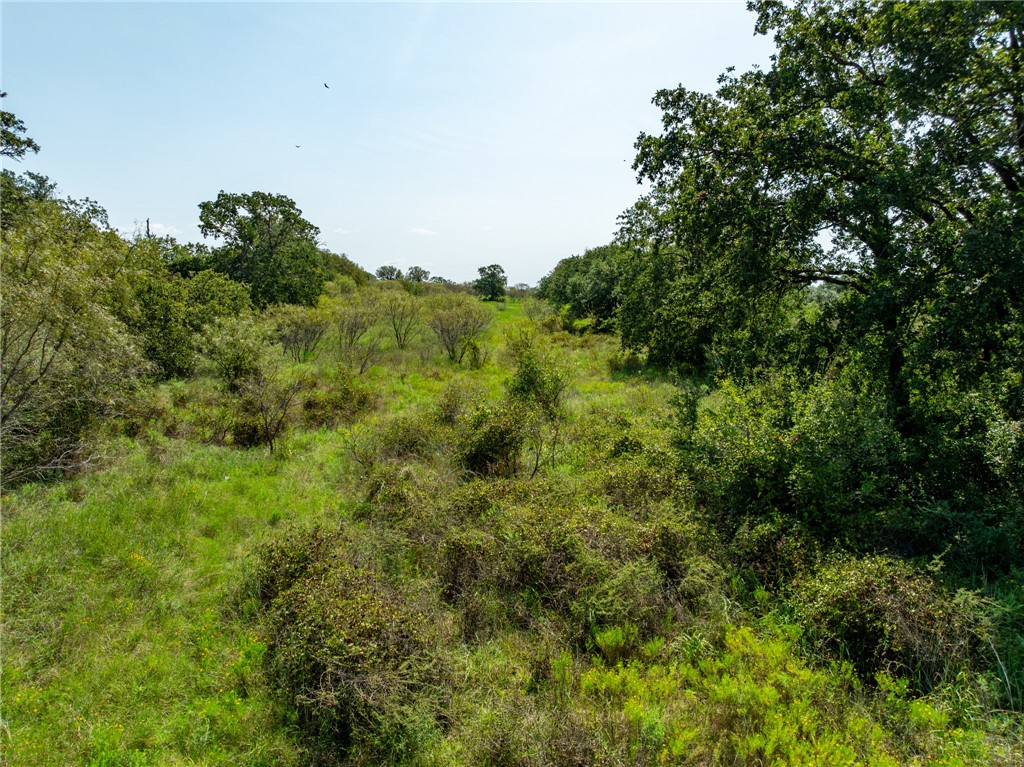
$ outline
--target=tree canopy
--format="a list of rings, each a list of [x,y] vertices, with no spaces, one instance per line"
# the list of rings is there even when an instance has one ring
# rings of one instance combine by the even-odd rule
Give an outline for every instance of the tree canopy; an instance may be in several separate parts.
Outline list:
[[[18,118],[12,113],[4,110],[0,110],[0,156],[17,160],[21,160],[27,152],[39,153],[40,147],[36,142],[25,134],[26,129],[23,121]],[[0,92],[0,99],[7,97],[6,92]]]
[[[505,295],[505,289],[507,282],[507,278],[503,268],[498,264],[478,268],[479,278],[473,282],[473,289],[486,301],[496,301],[502,299]]]
[[[253,303],[258,307],[279,303],[314,305],[320,295],[327,275],[317,243],[319,229],[303,218],[294,201],[285,196],[256,191],[249,194],[235,194],[221,191],[216,200],[200,203],[200,229],[204,237],[216,237],[224,243],[213,251],[213,261],[216,269],[250,286]]]
[[[856,346],[874,360],[899,411],[906,411],[912,392],[910,368],[935,374],[938,367],[957,366],[960,377],[1001,376],[1022,361],[1019,337],[1024,279],[1024,112],[1021,40],[1024,35],[1024,5],[1016,3],[872,3],[849,0],[760,1],[752,4],[759,34],[774,34],[779,49],[769,70],[723,75],[715,95],[679,88],[660,91],[653,101],[663,112],[661,136],[640,135],[634,168],[651,189],[624,217],[623,235],[639,252],[624,274],[623,337],[634,346],[646,344],[667,360],[706,364],[710,349],[727,350],[738,341],[755,345],[774,335],[758,329],[779,327],[786,301],[805,287],[825,282],[843,289],[828,318],[845,344]]]

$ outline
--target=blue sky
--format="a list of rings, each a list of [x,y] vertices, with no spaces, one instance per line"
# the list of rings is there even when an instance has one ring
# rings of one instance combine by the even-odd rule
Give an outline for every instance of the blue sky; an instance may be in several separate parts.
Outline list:
[[[768,64],[772,41],[753,35],[754,16],[739,2],[615,3],[2,3],[4,109],[19,116],[43,151],[12,168],[49,175],[67,196],[92,198],[106,207],[115,226],[129,230],[149,219],[155,231],[198,241],[198,204],[221,191],[287,194],[320,230],[322,243],[372,271],[382,264],[417,265],[455,280],[473,279],[479,266],[499,262],[513,282],[534,284],[562,258],[611,241],[618,217],[641,194],[631,167],[634,141],[641,131],[657,132],[660,115],[650,101],[657,89],[678,85],[710,91],[725,68]]]

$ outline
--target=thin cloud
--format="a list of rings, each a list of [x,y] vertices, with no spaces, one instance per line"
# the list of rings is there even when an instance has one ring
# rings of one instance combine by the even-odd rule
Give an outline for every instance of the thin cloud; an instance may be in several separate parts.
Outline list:
[[[437,232],[426,228],[417,227],[412,229],[411,231],[413,234],[425,236],[432,236],[437,234]]]
[[[349,230],[344,228],[336,228],[332,231],[334,231],[334,233],[345,235],[343,234],[349,234],[353,233],[353,230]]]
[[[174,226],[166,226],[160,223],[150,223],[150,232],[157,235],[168,235],[172,236],[181,234],[183,231]]]

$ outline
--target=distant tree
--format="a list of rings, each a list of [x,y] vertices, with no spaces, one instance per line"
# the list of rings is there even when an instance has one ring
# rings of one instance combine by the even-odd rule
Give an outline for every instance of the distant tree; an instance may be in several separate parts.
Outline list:
[[[39,153],[40,146],[33,140],[25,135],[25,127],[23,121],[19,119],[11,112],[0,110],[0,156],[6,157],[20,161],[27,152]],[[7,97],[6,92],[0,92],[0,99]]]
[[[486,301],[496,301],[502,299],[505,295],[505,289],[507,282],[507,278],[503,269],[500,265],[494,264],[492,265],[478,268],[479,277],[473,284],[474,290]]]
[[[445,286],[451,286],[455,284],[453,281],[444,277],[439,275],[436,275],[431,277],[429,281],[431,284]]]
[[[393,280],[401,280],[403,276],[402,272],[396,267],[392,265],[385,265],[378,268],[375,273],[376,277],[380,280],[392,281]]]
[[[213,254],[208,246],[202,243],[179,243],[171,237],[153,238],[157,245],[161,260],[169,271],[183,277],[190,277],[203,271],[214,270],[215,264]]]
[[[414,283],[426,283],[430,278],[430,273],[426,270],[418,266],[411,266],[406,273],[406,279]]]
[[[402,290],[388,290],[381,301],[382,313],[391,329],[398,349],[405,349],[412,338],[419,323],[419,317],[421,306],[420,301]]]
[[[573,322],[586,318],[594,319],[595,328],[599,330],[611,329],[618,305],[619,262],[623,256],[623,249],[615,244],[586,250],[583,255],[563,259],[540,283],[538,295],[548,301],[558,310],[563,312],[564,319]]]
[[[450,360],[456,363],[461,363],[471,345],[475,343],[491,320],[491,312],[471,297],[465,294],[445,292],[431,297],[428,306],[427,324],[434,333]]]
[[[203,236],[221,238],[224,244],[213,251],[213,259],[217,270],[250,286],[253,303],[260,308],[276,303],[315,305],[327,276],[316,240],[320,230],[303,218],[294,201],[285,196],[258,192],[247,194],[232,194],[221,191],[216,200],[200,203],[200,228]]]

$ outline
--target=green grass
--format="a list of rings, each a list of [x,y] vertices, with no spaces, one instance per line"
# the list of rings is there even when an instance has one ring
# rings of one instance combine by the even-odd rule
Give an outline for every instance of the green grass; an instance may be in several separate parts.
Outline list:
[[[62,483],[26,486],[3,496],[3,763],[13,765],[301,765],[320,758],[291,705],[268,686],[267,661],[273,643],[252,590],[256,551],[286,530],[316,526],[343,533],[348,557],[431,611],[424,616],[433,634],[431,683],[360,732],[349,758],[352,764],[490,765],[789,764],[1023,764],[1019,720],[972,703],[970,680],[952,691],[916,700],[892,681],[877,688],[855,682],[846,668],[815,665],[770,608],[760,623],[740,604],[711,534],[688,503],[686,479],[672,470],[670,439],[672,383],[657,375],[612,373],[607,362],[617,348],[614,338],[560,334],[538,340],[571,377],[555,461],[534,478],[471,479],[459,472],[450,453],[389,455],[360,464],[359,444],[373,452],[389,428],[421,428],[437,446],[450,446],[453,436],[436,420],[438,398],[453,384],[472,393],[466,407],[503,398],[510,369],[503,333],[528,324],[516,302],[497,312],[485,342],[489,362],[477,370],[457,367],[420,347],[388,351],[359,381],[377,394],[378,406],[351,425],[289,432],[275,452],[208,445],[160,434],[210,382],[176,383],[163,389],[166,412],[136,439],[111,439],[103,465]],[[462,550],[465,591],[442,599],[445,559]],[[394,494],[373,497],[373,483],[387,481]],[[333,363],[327,353],[309,369],[324,371]]]

